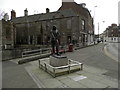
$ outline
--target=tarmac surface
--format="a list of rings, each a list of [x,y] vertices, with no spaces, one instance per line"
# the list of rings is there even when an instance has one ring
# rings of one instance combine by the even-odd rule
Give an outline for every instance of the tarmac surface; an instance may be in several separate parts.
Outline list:
[[[64,55],[68,57],[70,59],[78,61],[82,63],[83,63],[83,70],[68,74],[56,77],[57,78],[54,78],[49,74],[43,70],[39,68],[38,60],[31,62],[19,65],[17,63],[19,59],[16,59],[8,61],[4,61],[3,64],[3,70],[2,74],[3,82],[2,87],[5,88],[105,88],[103,89],[110,88],[118,88],[118,62],[105,55],[104,50],[104,45],[102,44],[98,44],[100,45],[97,45],[80,49],[73,51],[75,52],[69,52],[62,55]]]
[[[109,43],[105,45],[105,51],[107,55],[108,56],[114,60],[118,61],[118,60],[120,57],[119,53],[120,51],[120,47],[119,49],[120,43]]]

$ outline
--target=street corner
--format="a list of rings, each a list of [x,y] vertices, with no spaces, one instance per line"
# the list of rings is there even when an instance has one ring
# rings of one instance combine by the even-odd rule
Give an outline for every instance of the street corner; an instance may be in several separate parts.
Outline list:
[[[112,49],[114,48],[111,48],[110,44],[106,44],[108,45],[105,45],[103,50],[105,54],[105,55],[114,60],[118,62],[118,50],[115,51],[115,50]],[[112,52],[114,51],[115,53]]]

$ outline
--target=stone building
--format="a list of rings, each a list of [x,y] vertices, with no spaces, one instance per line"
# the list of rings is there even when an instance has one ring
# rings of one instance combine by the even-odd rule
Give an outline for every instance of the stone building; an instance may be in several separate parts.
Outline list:
[[[107,28],[106,29],[103,34],[104,34],[104,41],[109,42],[119,42],[120,33],[119,28],[120,27],[116,25],[118,24],[110,24],[112,25]]]
[[[14,48],[14,33],[13,29],[14,31],[13,27],[13,23],[10,21],[6,21],[3,19],[4,20],[0,20],[0,24],[1,30],[0,28],[1,36],[0,34],[1,40],[0,38],[1,43],[0,41],[1,45],[1,46],[3,50],[6,49],[10,49]]]
[[[120,27],[120,0],[118,3],[118,24]]]
[[[93,25],[93,18],[92,18],[90,13],[86,7],[85,9],[85,4],[78,4],[72,0],[72,2],[66,2],[63,0],[62,1],[62,6],[55,12],[50,12],[49,8],[46,8],[46,13],[36,14],[32,15],[28,15],[28,9],[24,10],[24,16],[22,17],[16,17],[16,13],[13,9],[11,12],[11,20],[14,24],[14,33],[15,37],[14,38],[14,42],[15,46],[22,45],[49,45],[50,43],[50,32],[52,28],[53,25],[55,25],[59,31],[61,35],[61,40],[60,38],[61,44],[62,45],[68,45],[69,42],[71,42],[76,45],[76,44],[80,46],[85,46],[89,45],[93,43],[94,34]]]
[[[13,24],[14,23],[9,20],[5,21],[7,20],[2,19],[1,21],[0,19],[0,51],[2,60],[5,60],[15,58],[20,57],[21,53],[21,50],[18,50],[14,48],[15,42],[15,34],[14,36],[15,30],[14,32],[15,29]]]

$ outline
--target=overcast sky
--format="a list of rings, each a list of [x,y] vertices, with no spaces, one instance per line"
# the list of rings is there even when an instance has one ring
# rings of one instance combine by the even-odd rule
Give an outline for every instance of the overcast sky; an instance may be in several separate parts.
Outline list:
[[[99,33],[102,33],[105,29],[106,28],[112,24],[113,23],[119,24],[118,23],[118,3],[120,0],[74,0],[75,2],[79,4],[82,3],[86,3],[86,9],[87,7],[90,12],[91,10],[91,15],[95,17],[95,34],[98,34],[98,21],[99,23]],[[12,9],[16,11],[16,16],[19,17],[24,15],[24,11],[26,7],[28,10],[28,14],[30,15],[40,13],[44,13],[46,12],[46,8],[49,8],[50,10],[50,12],[57,11],[62,4],[62,0],[0,0],[0,10],[3,11],[4,11],[9,14],[10,17],[10,12]],[[93,6],[97,6],[96,8]],[[105,21],[104,23],[102,22]]]

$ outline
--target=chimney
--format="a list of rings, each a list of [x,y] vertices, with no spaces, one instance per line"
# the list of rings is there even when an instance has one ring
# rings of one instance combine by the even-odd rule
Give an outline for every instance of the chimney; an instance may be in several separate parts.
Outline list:
[[[4,18],[5,21],[9,20],[9,16],[8,13],[5,13]]]
[[[67,3],[74,3],[74,0],[62,0],[62,5],[65,5],[65,7]]]
[[[113,24],[115,23],[111,24],[112,27],[117,26],[117,24]]]
[[[74,2],[74,0],[62,0],[62,2]]]
[[[12,10],[11,13],[11,20],[14,18],[16,18],[16,14],[15,10]]]
[[[28,16],[28,12],[27,7],[24,11],[24,16]]]
[[[46,13],[49,13],[50,9],[49,11],[49,8],[46,8]]]
[[[86,4],[87,3],[81,3],[80,5],[84,8],[85,8]]]

